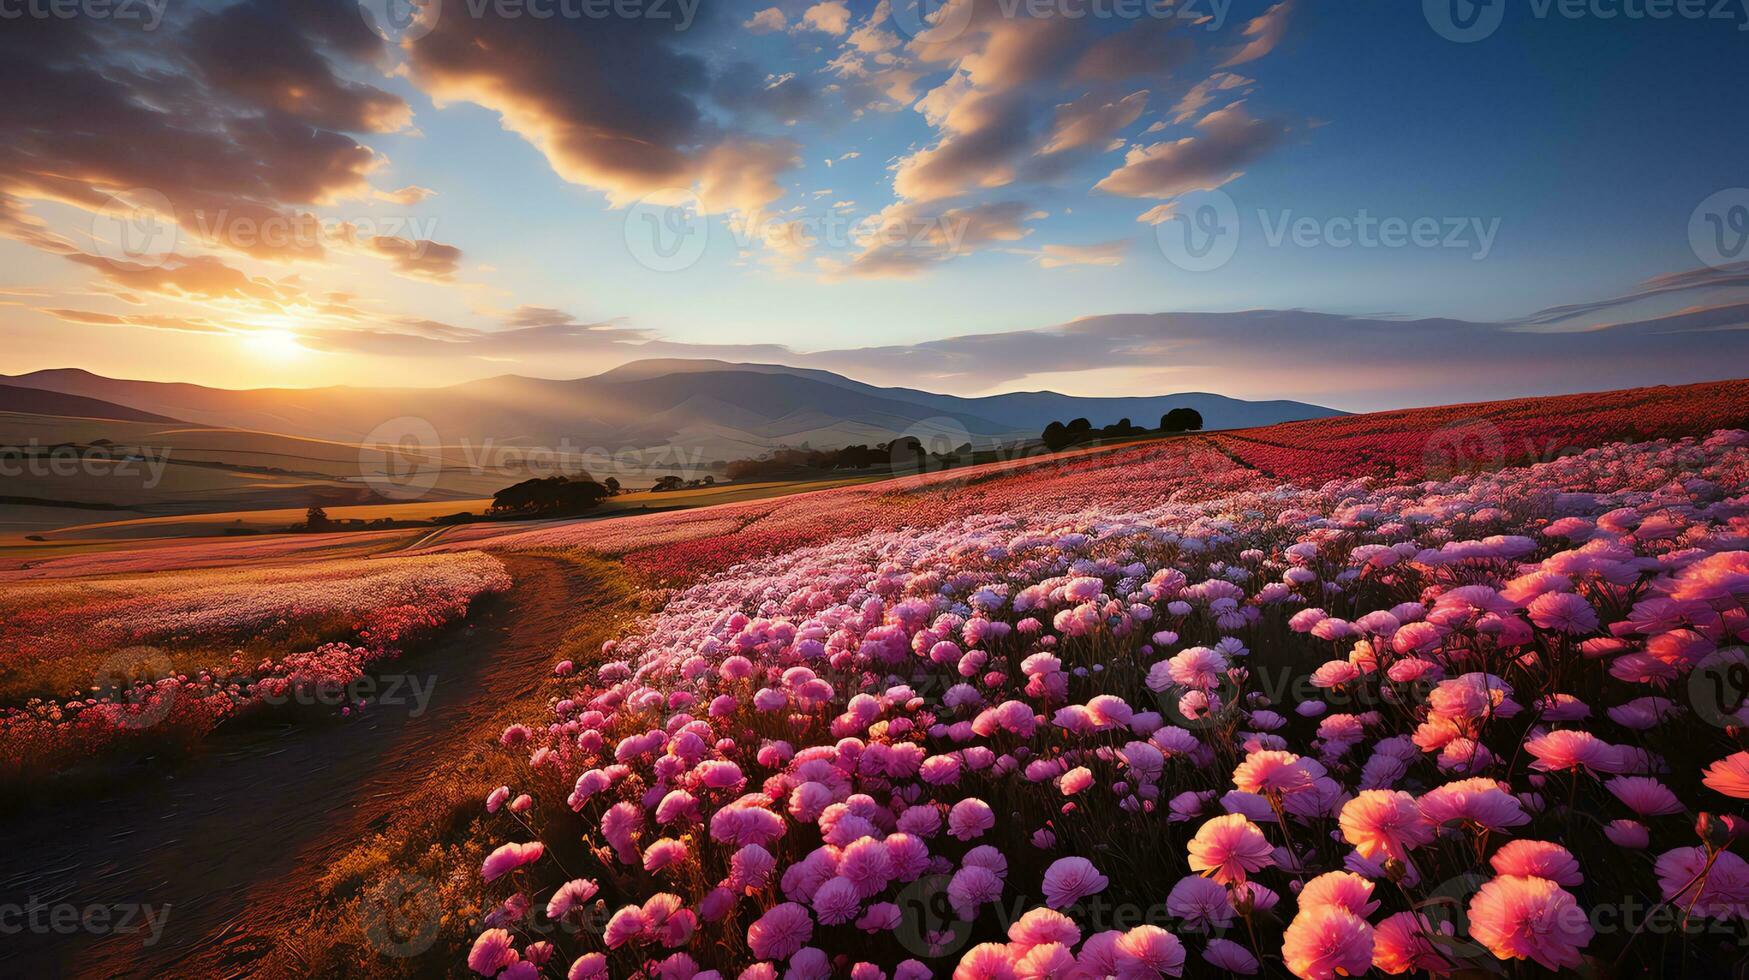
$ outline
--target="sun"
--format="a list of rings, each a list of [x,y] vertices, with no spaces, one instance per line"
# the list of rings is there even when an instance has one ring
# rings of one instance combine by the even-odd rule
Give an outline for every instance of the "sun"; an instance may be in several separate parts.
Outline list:
[[[243,343],[258,355],[279,359],[299,357],[309,352],[300,344],[296,335],[289,331],[277,329],[255,330],[243,336]]]

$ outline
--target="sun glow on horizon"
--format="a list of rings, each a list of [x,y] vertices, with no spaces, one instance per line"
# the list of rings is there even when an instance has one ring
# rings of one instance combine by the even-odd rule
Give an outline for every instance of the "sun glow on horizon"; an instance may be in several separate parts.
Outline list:
[[[297,335],[290,331],[279,329],[267,329],[254,331],[242,336],[243,344],[258,355],[275,359],[298,358],[310,353],[309,349],[302,346]]]

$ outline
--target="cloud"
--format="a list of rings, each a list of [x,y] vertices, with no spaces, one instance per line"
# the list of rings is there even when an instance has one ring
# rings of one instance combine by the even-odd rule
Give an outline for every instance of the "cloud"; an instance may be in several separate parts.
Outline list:
[[[1096,184],[1095,189],[1120,196],[1144,198],[1171,198],[1193,190],[1212,190],[1238,177],[1244,166],[1260,157],[1280,142],[1286,131],[1280,123],[1252,119],[1241,102],[1210,114],[1197,124],[1198,135],[1176,141],[1133,147],[1126,155],[1124,164]]]
[[[798,27],[834,35],[843,35],[849,30],[850,11],[844,0],[825,0],[810,7],[804,14]]]
[[[1749,288],[1749,260],[1720,267],[1703,267],[1654,277],[1627,294],[1595,301],[1559,306],[1543,310],[1525,319],[1531,324],[1552,324],[1564,322],[1581,316],[1636,304],[1663,297],[1704,290],[1735,290]]]
[[[393,191],[378,191],[373,195],[376,199],[408,207],[417,205],[435,196],[437,192],[428,188],[415,185],[409,185]]]
[[[462,253],[460,248],[427,240],[414,240],[392,236],[376,236],[363,243],[372,253],[390,259],[398,272],[408,276],[442,282],[453,281],[458,270]]]
[[[440,103],[469,102],[497,112],[506,126],[536,146],[563,179],[602,191],[614,205],[625,205],[651,193],[698,188],[706,210],[757,209],[781,196],[778,174],[800,163],[792,141],[723,130],[708,118],[703,102],[713,83],[706,60],[680,48],[681,33],[657,18],[559,19],[442,17],[430,33],[405,47],[410,78]],[[757,173],[726,172],[723,167],[760,167]],[[687,34],[708,30],[702,21]]]
[[[1032,233],[1026,222],[1036,214],[1025,202],[1011,200],[944,209],[917,202],[896,203],[883,210],[864,230],[865,248],[847,263],[827,259],[822,262],[828,278],[910,278],[987,244],[1019,241]]]
[[[1037,255],[1038,264],[1043,268],[1049,269],[1076,266],[1120,266],[1134,242],[1130,238],[1106,242],[1086,245],[1045,244]]]
[[[1223,63],[1221,67],[1231,67],[1255,61],[1269,54],[1285,37],[1288,22],[1293,10],[1293,0],[1285,0],[1249,22],[1243,34],[1250,39],[1248,43]]]
[[[755,34],[763,34],[783,31],[787,26],[787,19],[782,10],[776,7],[769,7],[758,12],[742,25]]]
[[[1199,82],[1181,97],[1171,111],[1171,121],[1176,124],[1187,123],[1210,105],[1221,93],[1243,89],[1253,84],[1251,80],[1235,73],[1219,72]]]
[[[1049,155],[1086,147],[1103,147],[1115,134],[1136,121],[1147,107],[1148,91],[1137,91],[1115,101],[1108,101],[1099,95],[1091,93],[1074,102],[1058,106],[1052,135],[1039,152]]]

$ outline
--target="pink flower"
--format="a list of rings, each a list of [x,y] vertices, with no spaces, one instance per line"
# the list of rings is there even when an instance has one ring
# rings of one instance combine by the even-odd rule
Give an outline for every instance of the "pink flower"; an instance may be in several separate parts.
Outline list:
[[[1120,976],[1140,978],[1154,976],[1180,976],[1186,956],[1182,943],[1168,931],[1155,925],[1144,924],[1134,927],[1116,941],[1116,952]]]
[[[1255,975],[1260,968],[1260,964],[1252,953],[1243,946],[1230,940],[1217,938],[1209,941],[1203,953],[1204,960],[1217,969],[1230,974],[1246,976]]]
[[[1014,964],[1015,976],[1020,980],[1052,980],[1073,975],[1076,965],[1074,956],[1067,945],[1054,942],[1029,947]]]
[[[1608,780],[1605,785],[1609,792],[1640,817],[1647,817],[1682,813],[1685,809],[1673,792],[1656,779],[1642,776],[1626,776]]]
[[[998,943],[982,943],[966,952],[952,974],[953,980],[1018,980],[1013,955],[1006,945]]]
[[[1244,881],[1249,874],[1271,865],[1273,847],[1258,827],[1241,814],[1228,814],[1205,822],[1188,844],[1190,868],[1225,884]]]
[[[975,918],[980,907],[998,901],[1002,893],[1002,882],[989,868],[974,866],[963,867],[953,875],[947,890],[949,903],[962,920],[970,921]]]
[[[518,954],[514,951],[511,934],[505,929],[488,929],[477,937],[466,960],[470,969],[483,976],[494,976],[518,959]]]
[[[1700,847],[1675,848],[1659,856],[1654,867],[1665,900],[1704,917],[1749,919],[1749,863],[1731,851],[1718,851],[1709,868],[1706,850]]]
[[[949,834],[964,842],[978,837],[993,827],[995,823],[994,813],[988,805],[981,800],[974,798],[967,798],[961,800],[952,807],[948,817]]]
[[[490,793],[486,801],[486,808],[489,813],[497,813],[503,806],[510,796],[510,789],[506,786],[501,786]]]
[[[1071,947],[1080,941],[1080,931],[1073,920],[1059,912],[1046,908],[1034,908],[1025,913],[1008,928],[1007,932],[1011,945],[1027,950],[1040,945],[1055,944]]]
[[[1515,840],[1507,843],[1490,857],[1490,863],[1497,873],[1504,876],[1523,876],[1544,878],[1566,887],[1578,886],[1584,882],[1578,861],[1566,849],[1555,843],[1537,840]]]
[[[1532,763],[1532,767],[1541,771],[1566,771],[1583,768],[1589,772],[1614,772],[1620,769],[1620,757],[1617,749],[1586,731],[1563,729],[1549,732],[1539,737],[1528,740],[1523,748],[1538,760]]]
[[[1322,765],[1289,752],[1277,750],[1261,750],[1250,753],[1235,769],[1233,779],[1236,786],[1242,792],[1266,795],[1270,792],[1288,794],[1312,788],[1317,778],[1327,775]]]
[[[1438,787],[1422,795],[1417,804],[1428,821],[1436,825],[1451,823],[1469,823],[1493,831],[1501,831],[1528,823],[1531,817],[1524,813],[1520,801],[1494,780],[1485,778],[1473,778],[1455,781]]]
[[[1078,794],[1091,786],[1095,782],[1091,770],[1086,767],[1077,767],[1065,773],[1059,778],[1059,788],[1063,795],[1068,796]]]
[[[1303,911],[1316,908],[1331,907],[1341,908],[1363,918],[1370,916],[1379,906],[1379,902],[1371,900],[1375,885],[1371,880],[1349,871],[1335,871],[1322,874],[1305,883],[1298,897],[1299,908]]]
[[[1172,888],[1167,897],[1167,911],[1188,929],[1197,930],[1224,929],[1231,924],[1236,913],[1226,888],[1209,878],[1194,875],[1181,878]]]
[[[1453,973],[1454,965],[1439,952],[1440,948],[1431,937],[1455,935],[1451,922],[1440,922],[1438,928],[1423,914],[1405,911],[1388,916],[1375,927],[1373,965],[1382,972],[1393,975],[1421,971],[1431,974]]]
[[[494,850],[483,862],[481,872],[483,880],[490,882],[521,867],[539,860],[544,853],[545,847],[543,843],[537,841],[525,843],[507,843]]]
[[[821,925],[838,925],[856,920],[861,911],[861,901],[855,884],[844,878],[836,877],[829,880],[815,890],[810,903]]]
[[[1553,881],[1537,877],[1500,876],[1484,884],[1468,905],[1470,934],[1501,960],[1533,959],[1548,970],[1574,970],[1581,964],[1580,952],[1595,935],[1586,915],[1573,898]]]
[[[603,935],[603,941],[611,950],[642,936],[647,925],[642,909],[636,905],[626,905],[615,912],[608,922]]]
[[[605,954],[595,952],[583,955],[574,962],[567,973],[567,980],[608,980],[609,974]]]
[[[1295,976],[1308,980],[1328,980],[1339,975],[1358,976],[1370,969],[1374,950],[1373,930],[1365,920],[1340,907],[1325,906],[1301,911],[1284,931],[1282,951],[1285,965]]]
[[[549,901],[546,911],[547,916],[552,919],[560,919],[590,900],[598,893],[599,887],[595,881],[587,879],[576,879],[566,883],[558,889]]]
[[[1071,905],[1083,898],[1103,891],[1109,884],[1108,879],[1098,871],[1090,861],[1081,857],[1065,857],[1053,862],[1044,874],[1042,886],[1049,908],[1058,909]]]
[[[755,956],[761,959],[784,960],[795,954],[812,937],[813,923],[806,908],[793,902],[786,902],[774,906],[748,927],[747,941]]]
[[[1380,854],[1398,861],[1408,862],[1408,851],[1432,841],[1433,830],[1409,794],[1401,791],[1364,790],[1343,806],[1338,822],[1346,840],[1354,846],[1363,858],[1376,859]]]
[[[1568,592],[1547,592],[1532,600],[1527,610],[1533,623],[1544,629],[1575,635],[1593,633],[1598,627],[1597,613],[1582,596]]]
[[[1749,751],[1740,751],[1716,762],[1707,769],[1702,781],[1704,785],[1724,795],[1739,799],[1749,799]]]

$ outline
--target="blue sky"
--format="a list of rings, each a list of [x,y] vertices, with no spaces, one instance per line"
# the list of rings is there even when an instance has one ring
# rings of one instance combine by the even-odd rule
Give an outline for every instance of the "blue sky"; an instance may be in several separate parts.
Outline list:
[[[1329,398],[1332,383],[1290,379],[1347,369],[1376,320],[1439,318],[1485,325],[1502,358],[1526,357],[1521,322],[1547,307],[1624,298],[1538,328],[1571,331],[1575,351],[1601,326],[1658,350],[1622,365],[1622,382],[1688,380],[1719,374],[1721,314],[1743,286],[1734,257],[1698,253],[1690,229],[1703,200],[1725,215],[1748,180],[1749,111],[1740,96],[1749,14],[1728,6],[1729,19],[1633,18],[1618,0],[1552,7],[1530,0],[1495,0],[1499,29],[1467,44],[1440,35],[1438,3],[1191,2],[1183,16],[1071,17],[1114,0],[931,0],[932,27],[908,31],[906,5],[847,0],[711,4],[686,31],[673,31],[674,0],[629,21],[563,16],[580,0],[513,0],[475,15],[464,0],[385,40],[367,26],[374,0],[316,0],[292,14],[264,0],[170,8],[155,31],[101,17],[8,25],[9,87],[43,104],[38,118],[13,119],[0,165],[0,291],[19,369],[75,365],[112,374],[215,384],[446,383],[502,373],[576,377],[647,355],[818,363],[875,380],[975,393],[1029,387],[1140,394],[1168,386]],[[1332,331],[1325,363],[1273,363],[1238,329],[1228,345],[1165,320],[1154,334],[1103,331],[1099,357],[977,358],[934,369],[928,352],[972,335],[1060,339],[1087,317],[1271,310],[1319,312],[1302,329]],[[1188,268],[1163,246],[1202,201],[1218,199],[1238,219],[1237,248],[1213,268]],[[1439,229],[1420,245],[1338,247],[1352,222],[1366,218]],[[321,241],[273,249],[237,230],[239,217],[316,221]],[[686,232],[680,268],[651,258],[650,218]],[[1402,386],[1380,403],[1462,397],[1462,386]],[[171,231],[136,243],[114,230],[116,215]],[[1648,296],[1647,281],[1699,269],[1698,278]],[[1647,319],[1705,312],[1704,325],[1644,326]],[[1554,371],[1541,388],[1571,390],[1584,378]],[[847,237],[852,226],[890,236],[885,246]]]

